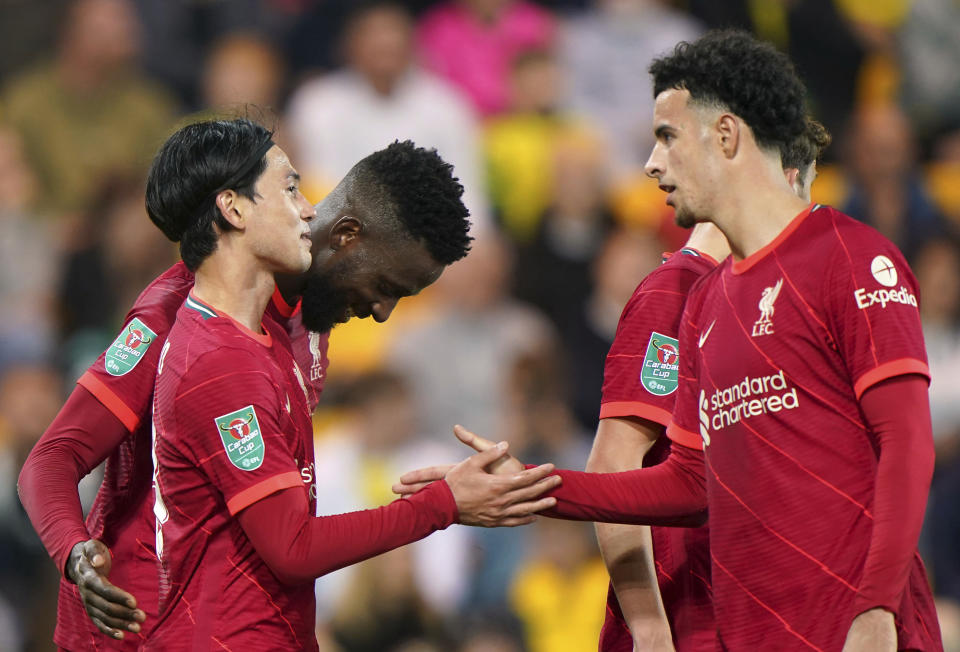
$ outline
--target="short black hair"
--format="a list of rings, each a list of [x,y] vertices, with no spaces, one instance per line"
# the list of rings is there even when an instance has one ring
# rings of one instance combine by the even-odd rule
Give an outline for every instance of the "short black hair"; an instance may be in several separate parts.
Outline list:
[[[819,122],[808,117],[805,130],[800,136],[789,143],[781,152],[783,168],[796,168],[802,171],[820,158],[823,152],[832,141],[832,137],[826,128]]]
[[[712,30],[694,42],[680,42],[670,55],[655,59],[648,70],[653,77],[654,97],[671,88],[687,90],[694,101],[701,104],[721,106],[739,116],[750,127],[759,146],[781,150],[805,131],[805,88],[788,57],[768,43],[761,41],[743,30]]]
[[[379,207],[406,235],[421,243],[438,263],[448,265],[466,256],[471,243],[469,213],[461,199],[464,189],[453,173],[453,166],[442,159],[435,149],[421,148],[408,140],[402,142],[398,141],[366,157],[356,164],[349,174],[354,178],[355,196],[387,205]]]
[[[181,259],[192,272],[216,249],[218,237],[217,230],[228,231],[234,228],[223,216],[215,202],[218,193],[229,188],[255,202],[254,185],[266,168],[266,152],[272,145],[272,132],[262,125],[246,118],[228,120],[207,120],[189,124],[177,130],[164,144],[153,160],[148,176],[146,192],[146,209],[151,220],[171,241],[180,242]]]

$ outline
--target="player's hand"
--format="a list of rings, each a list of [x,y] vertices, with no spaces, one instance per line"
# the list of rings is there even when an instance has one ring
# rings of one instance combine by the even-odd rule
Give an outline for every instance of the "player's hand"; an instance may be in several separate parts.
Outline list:
[[[403,496],[410,495],[419,491],[431,483],[444,478],[455,465],[450,464],[427,467],[408,472],[401,476],[399,482],[392,486],[393,493]],[[493,442],[471,432],[457,424],[454,428],[454,433],[461,442],[479,452],[488,450],[496,446]],[[498,474],[510,474],[522,472],[526,467],[511,455],[503,455],[486,467],[487,472]]]
[[[397,483],[392,486],[393,493],[403,496],[414,494],[433,482],[443,479],[455,465],[449,464],[422,468],[408,472],[402,475]]]
[[[136,599],[130,594],[113,585],[107,579],[113,563],[107,546],[94,538],[88,541],[77,543],[72,549],[65,569],[68,578],[77,585],[83,604],[92,621],[100,631],[116,639],[124,639],[124,631],[136,633],[141,629],[140,623],[144,622],[146,615],[142,610],[136,608]]]
[[[541,498],[542,494],[558,486],[562,480],[559,476],[551,475],[554,465],[548,464],[507,475],[490,474],[486,469],[489,465],[507,454],[507,442],[502,442],[474,455],[455,466],[446,474],[445,479],[453,494],[459,511],[458,523],[486,527],[510,527],[532,523],[535,519],[534,513],[554,506],[557,500],[551,497]]]
[[[464,444],[472,448],[479,453],[490,449],[496,445],[491,441],[473,433],[460,425],[455,425],[453,430],[456,437]],[[524,470],[525,465],[511,455],[503,455],[486,468],[490,473],[505,474],[509,474],[518,473]]]
[[[842,652],[896,652],[898,642],[893,613],[881,608],[875,608],[864,612],[855,617],[848,632]]]

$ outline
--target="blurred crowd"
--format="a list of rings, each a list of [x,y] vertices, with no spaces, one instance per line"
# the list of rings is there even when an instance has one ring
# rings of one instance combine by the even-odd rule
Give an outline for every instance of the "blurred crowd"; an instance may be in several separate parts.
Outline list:
[[[521,460],[583,469],[596,425],[604,360],[622,308],[638,282],[686,238],[642,167],[652,144],[652,93],[646,69],[652,58],[712,27],[735,26],[753,31],[790,54],[810,89],[810,110],[835,136],[820,165],[812,196],[876,227],[904,251],[919,280],[926,341],[933,378],[930,392],[938,459],[921,546],[938,599],[947,650],[960,650],[960,192],[960,4],[954,0],[409,0],[402,2],[336,0],[5,0],[0,9],[0,650],[51,650],[57,573],[15,499],[16,472],[82,371],[108,346],[142,287],[176,260],[176,249],[148,222],[143,205],[145,174],[153,153],[177,124],[200,115],[245,115],[269,124],[304,176],[305,195],[317,202],[357,160],[399,138],[434,148],[457,169],[474,222],[475,249],[422,295],[403,301],[387,324],[356,320],[332,332],[327,390],[315,419],[320,512],[333,513],[384,504],[392,482],[405,470],[463,458],[450,429],[457,422],[494,440],[507,439]],[[345,652],[562,652],[595,649],[608,581],[588,524],[543,520],[525,529],[479,530],[455,526],[426,540],[323,578],[317,583],[321,649]],[[95,473],[83,483],[88,498],[97,490]]]

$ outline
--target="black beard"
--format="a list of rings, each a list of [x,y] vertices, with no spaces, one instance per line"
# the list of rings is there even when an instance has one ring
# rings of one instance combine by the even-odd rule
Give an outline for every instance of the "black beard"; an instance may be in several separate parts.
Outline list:
[[[301,297],[301,307],[303,324],[308,330],[316,332],[328,332],[338,323],[340,323],[348,308],[349,302],[345,292],[334,286],[329,277],[318,275],[310,275],[305,281]]]

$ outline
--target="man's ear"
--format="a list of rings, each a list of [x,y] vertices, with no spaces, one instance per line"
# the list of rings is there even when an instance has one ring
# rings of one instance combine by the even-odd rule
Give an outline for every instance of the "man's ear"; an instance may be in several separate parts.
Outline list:
[[[242,231],[245,227],[245,219],[239,205],[239,195],[235,190],[230,189],[219,192],[215,199],[216,206],[220,212],[221,216],[235,228]]]
[[[330,229],[330,245],[332,249],[337,250],[351,245],[359,239],[363,231],[363,224],[358,218],[348,215],[344,215],[336,220]]]
[[[734,157],[738,151],[740,139],[742,135],[741,130],[742,126],[739,120],[733,115],[729,113],[722,113],[717,121],[716,128],[720,142],[720,147],[725,157],[729,159]]]
[[[795,168],[784,168],[784,174],[786,179],[788,183],[793,189],[799,193],[802,189],[798,184],[800,174],[799,173],[799,169]]]

